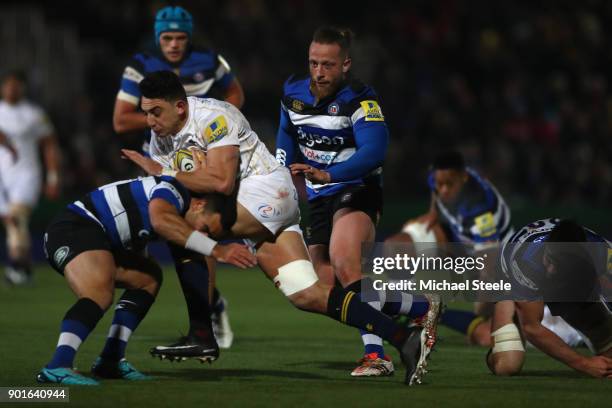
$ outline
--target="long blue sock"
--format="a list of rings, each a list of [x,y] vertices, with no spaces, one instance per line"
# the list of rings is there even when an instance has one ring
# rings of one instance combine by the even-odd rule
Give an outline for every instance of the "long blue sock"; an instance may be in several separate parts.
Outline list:
[[[206,336],[212,333],[212,325],[210,317],[210,310],[208,290],[209,286],[209,274],[207,266],[204,260],[201,256],[174,245],[169,245],[174,260],[175,266],[187,305],[190,326],[189,333],[196,335]]]
[[[384,313],[390,316],[401,315],[407,316],[414,319],[419,318],[425,315],[429,309],[429,302],[425,296],[421,295],[414,295],[396,291],[386,291],[386,300],[382,309]]]
[[[355,292],[346,290],[338,287],[333,287],[328,296],[327,315],[334,319],[351,326],[366,330],[383,338],[397,348],[401,348],[411,331],[405,327],[394,322],[381,312],[362,302]]]
[[[355,292],[360,296],[360,300],[364,303],[366,303],[379,312],[381,309],[381,301],[379,293],[368,289],[371,287],[371,283],[368,277],[350,284],[346,288],[346,290]],[[368,331],[360,329],[360,332],[364,346],[364,355],[376,354],[377,358],[384,358],[385,355],[382,338]],[[367,292],[362,292],[362,288],[368,288]]]
[[[55,352],[51,360],[45,367],[51,369],[61,367],[73,368],[74,363],[74,359],[79,347],[89,334],[95,327],[105,312],[92,300],[88,298],[81,298],[68,310],[61,324],[60,335]]]
[[[113,361],[118,361],[125,357],[125,352],[130,336],[136,329],[149,310],[155,299],[153,295],[144,290],[131,290],[127,289],[124,293],[115,308],[115,313],[105,346],[101,354],[102,359]]]
[[[469,334],[468,332],[472,327],[476,321],[482,320],[482,318],[470,311],[456,310],[450,309],[445,311],[441,317],[440,323],[452,329],[464,334]]]

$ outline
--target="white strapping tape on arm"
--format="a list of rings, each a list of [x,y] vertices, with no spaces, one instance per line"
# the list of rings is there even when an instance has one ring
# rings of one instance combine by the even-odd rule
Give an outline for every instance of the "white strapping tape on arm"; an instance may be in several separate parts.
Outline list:
[[[426,226],[424,223],[415,222],[407,224],[403,227],[402,232],[407,234],[411,236],[412,240],[416,243],[427,243],[431,242],[434,243],[437,241],[434,233],[432,228],[428,231]]]
[[[494,339],[494,346],[492,350],[492,354],[509,351],[525,351],[518,328],[514,323],[510,323],[491,333],[491,335]]]
[[[211,256],[213,250],[217,243],[216,241],[210,238],[204,234],[198,231],[193,231],[188,238],[185,245],[185,248],[207,256]]]
[[[307,260],[297,260],[289,263],[278,268],[278,275],[274,278],[274,282],[283,293],[286,296],[290,296],[311,286],[318,281],[318,277],[311,262]]]

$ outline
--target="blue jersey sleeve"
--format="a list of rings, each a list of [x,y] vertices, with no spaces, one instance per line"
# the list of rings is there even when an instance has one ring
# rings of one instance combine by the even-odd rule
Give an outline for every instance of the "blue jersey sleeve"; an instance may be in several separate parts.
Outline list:
[[[341,163],[331,165],[327,170],[330,174],[331,178],[331,182],[338,182],[354,180],[364,176],[378,167],[383,165],[387,149],[389,136],[387,125],[383,122],[377,122],[369,123],[361,119],[354,124],[353,128],[356,146],[356,151],[349,159]]]
[[[215,75],[215,80],[218,85],[225,91],[230,85],[234,78],[234,75],[229,65],[225,59],[221,55],[217,55],[217,63]]]
[[[279,128],[277,133],[276,144],[276,158],[279,163],[284,166],[288,166],[296,161],[296,151],[297,147],[295,141],[295,129],[289,117],[288,111],[281,102],[280,119]]]
[[[121,80],[120,89],[117,98],[126,101],[138,106],[141,96],[140,90],[138,86],[139,82],[144,78],[144,65],[135,56],[125,68]]]
[[[150,200],[157,198],[162,199],[170,203],[176,208],[178,213],[182,215],[186,213],[190,204],[190,196],[188,192],[181,183],[180,183],[174,178],[166,176],[162,176],[162,181],[153,188],[150,196]]]

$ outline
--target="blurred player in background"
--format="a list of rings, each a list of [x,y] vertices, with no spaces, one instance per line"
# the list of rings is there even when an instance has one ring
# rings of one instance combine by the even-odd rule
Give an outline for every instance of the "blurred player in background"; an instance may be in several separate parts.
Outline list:
[[[151,158],[147,158],[134,151],[123,152],[150,174],[166,174],[174,177],[189,189],[200,194],[220,193],[236,203],[236,218],[226,223],[212,211],[202,211],[207,220],[204,230],[213,237],[247,238],[256,252],[259,266],[293,304],[303,310],[324,314],[338,321],[383,337],[398,349],[407,368],[405,382],[409,385],[420,383],[424,374],[429,350],[423,344],[424,327],[409,329],[395,323],[377,310],[361,301],[354,291],[336,287],[319,279],[309,258],[299,224],[300,217],[297,194],[289,170],[279,164],[269,152],[240,111],[230,104],[218,100],[187,97],[176,76],[167,70],[149,74],[140,84],[143,97],[141,106],[152,129]],[[199,351],[185,346],[159,346],[152,349],[152,354],[173,359],[180,358],[198,358]],[[198,164],[193,172],[183,171],[179,159],[186,160],[189,155],[181,153],[194,146],[207,153],[195,151]],[[199,238],[202,247],[212,248],[217,244],[211,237]]]
[[[147,135],[143,150],[148,155],[148,130],[145,117],[139,109],[141,95],[138,84],[146,74],[153,71],[168,70],[177,73],[188,96],[208,97],[212,96],[223,99],[239,108],[244,104],[244,95],[241,85],[222,56],[209,49],[196,49],[192,43],[193,21],[191,14],[181,7],[165,7],[157,12],[154,27],[156,48],[154,52],[145,52],[136,54],[124,71],[113,114],[113,127],[118,134],[141,131]],[[198,279],[204,267],[190,259],[189,254],[179,248],[170,246],[181,284],[184,290],[190,315],[190,328],[188,337],[197,337],[206,308],[201,304],[209,299],[207,284]],[[209,260],[208,264],[213,290],[212,301],[214,327],[220,347],[229,349],[233,340],[233,335],[226,310],[227,302],[220,294],[214,284],[215,267],[213,261]]]
[[[53,200],[58,198],[60,177],[59,172],[60,154],[53,127],[43,110],[25,99],[26,80],[24,74],[15,70],[2,77],[0,109],[0,140],[5,140],[9,148],[0,148],[0,215],[6,230],[8,254],[8,265],[5,270],[5,280],[12,285],[22,285],[32,280],[29,225],[29,217],[38,200],[43,182],[43,176],[39,158],[39,149],[42,149],[45,172],[44,192],[47,198]]]
[[[520,373],[525,357],[523,339],[527,341],[545,353],[576,370],[597,378],[612,378],[612,313],[607,305],[601,299],[602,277],[606,277],[609,283],[612,244],[596,233],[572,221],[551,218],[536,221],[522,228],[505,243],[500,254],[501,268],[504,278],[509,280],[513,287],[513,296],[524,300],[516,301],[508,300],[496,303],[492,326],[493,348],[487,353],[487,365],[495,375],[512,375]],[[595,356],[590,357],[582,355],[571,348],[567,340],[544,325],[545,306],[549,307],[552,315],[560,317],[583,335],[586,343]],[[515,311],[520,322],[519,328],[515,323]],[[592,244],[587,254],[584,243]],[[566,246],[558,243],[572,243]],[[597,300],[593,299],[595,293]]]
[[[293,175],[305,176],[311,220],[307,238],[309,252],[318,275],[323,282],[333,285],[336,278],[346,290],[361,293],[363,284],[371,287],[370,282],[364,282],[361,269],[361,244],[374,240],[376,227],[382,211],[382,169],[388,144],[388,129],[376,94],[373,89],[352,77],[350,48],[352,39],[351,31],[330,27],[322,27],[315,31],[309,50],[309,76],[291,76],[284,85],[276,150],[277,159],[281,164],[290,168]],[[381,338],[366,331],[362,331],[365,352],[360,364],[350,375],[357,376],[378,376],[391,375],[395,368],[384,352]],[[411,297],[393,300],[376,293],[370,305],[379,310],[384,310],[385,305],[396,313],[411,313],[422,316],[430,310],[426,336],[433,336],[439,305],[429,305],[424,297],[420,303]],[[430,337],[428,351],[435,339]]]
[[[67,312],[61,325],[61,334],[53,357],[37,376],[38,381],[64,384],[97,385],[97,381],[73,370],[74,358],[79,348],[113,302],[114,287],[126,288],[117,304],[105,346],[91,369],[95,377],[134,380],[145,380],[150,378],[137,370],[125,359],[126,347],[130,337],[147,314],[159,290],[162,279],[161,269],[152,259],[143,255],[147,241],[160,237],[168,240],[179,246],[201,254],[211,255],[240,267],[255,266],[256,259],[245,246],[237,244],[215,245],[209,252],[198,244],[204,236],[199,230],[203,224],[203,217],[192,210],[192,200],[188,191],[172,177],[148,177],[117,182],[103,186],[73,203],[50,224],[45,235],[45,252],[52,267],[64,276],[78,300]],[[218,355],[218,349],[213,348],[203,359],[214,360]]]
[[[434,159],[428,181],[431,192],[431,202],[429,212],[423,216],[407,222],[401,232],[389,238],[387,242],[408,242],[417,244],[430,242],[445,243],[460,243],[466,245],[466,251],[477,256],[486,252],[495,252],[499,247],[500,242],[510,236],[513,231],[510,221],[510,211],[503,198],[491,183],[483,178],[474,170],[466,166],[463,156],[459,152],[451,151],[440,154]],[[468,311],[447,309],[442,316],[441,323],[467,335],[470,343],[485,346],[490,345],[490,327],[491,305],[478,304],[476,313]]]

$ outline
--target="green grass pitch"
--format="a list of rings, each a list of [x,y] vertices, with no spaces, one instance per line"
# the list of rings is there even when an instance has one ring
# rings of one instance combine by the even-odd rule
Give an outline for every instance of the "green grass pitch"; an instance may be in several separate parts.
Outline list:
[[[497,378],[489,374],[484,362],[485,349],[465,345],[462,337],[443,328],[439,334],[441,338],[430,364],[431,370],[422,386],[408,387],[403,385],[404,370],[394,349],[386,347],[397,366],[396,376],[384,378],[354,379],[348,375],[362,351],[357,330],[345,327],[325,317],[298,311],[292,307],[259,270],[240,271],[221,267],[218,279],[220,288],[229,301],[229,312],[236,337],[232,349],[222,352],[221,358],[211,365],[191,361],[172,363],[151,358],[148,353],[150,346],[174,341],[187,326],[184,302],[174,271],[167,269],[163,288],[148,316],[132,337],[128,349],[128,359],[139,369],[156,377],[154,381],[134,383],[117,380],[105,380],[102,386],[90,388],[74,387],[70,389],[70,406],[105,407],[173,407],[186,406],[215,407],[238,406],[319,406],[490,407],[535,406],[542,407],[609,406],[612,399],[612,381],[587,378],[534,350],[529,350],[522,377]],[[37,270],[35,287],[10,289],[0,285],[0,386],[37,386],[34,375],[49,359],[56,343],[60,318],[75,300],[63,279],[49,268],[42,267]],[[77,356],[76,364],[85,374],[101,349],[112,317],[110,310],[81,348]]]

